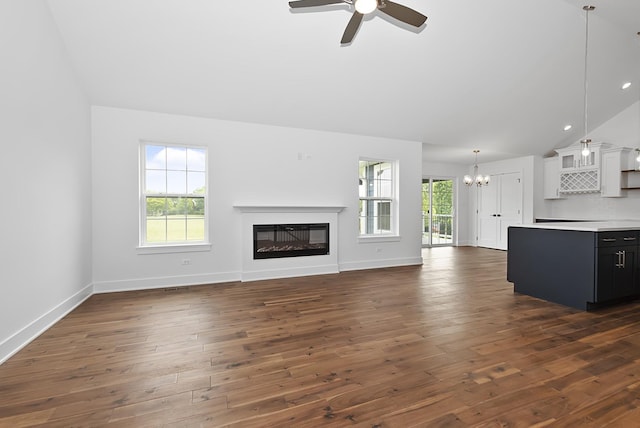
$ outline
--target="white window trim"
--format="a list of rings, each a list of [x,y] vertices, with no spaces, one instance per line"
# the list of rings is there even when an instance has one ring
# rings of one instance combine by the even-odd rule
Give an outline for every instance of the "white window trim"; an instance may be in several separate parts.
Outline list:
[[[189,244],[171,243],[173,244],[154,245],[138,246],[136,249],[138,254],[142,255],[163,254],[179,253],[202,252],[211,251],[212,245],[211,243],[199,243]]]
[[[391,242],[398,242],[402,239],[400,235],[395,234],[380,234],[376,235],[359,235],[358,240],[359,243],[370,243]]]
[[[210,251],[212,247],[209,237],[209,164],[208,156],[209,152],[208,147],[204,146],[167,142],[163,142],[154,140],[139,140],[139,233],[137,251],[138,254],[159,254]],[[146,188],[146,152],[145,147],[148,145],[155,145],[171,147],[180,147],[205,150],[205,191],[204,196],[205,202],[204,225],[204,239],[201,241],[178,241],[162,243],[145,243],[146,229],[146,195],[144,191]],[[181,196],[182,195],[166,194],[159,195],[164,197]]]
[[[358,194],[358,207],[361,200],[383,201],[387,201],[391,203],[391,231],[387,233],[369,234],[358,234],[358,243],[389,242],[393,242],[400,241],[399,220],[399,202],[398,198],[399,190],[399,161],[396,159],[387,159],[360,157],[359,163],[363,161],[368,162],[385,162],[391,164],[392,168],[391,174],[393,179],[392,192],[391,197],[381,198],[383,197],[360,197]],[[358,220],[360,217],[360,213],[358,209]]]

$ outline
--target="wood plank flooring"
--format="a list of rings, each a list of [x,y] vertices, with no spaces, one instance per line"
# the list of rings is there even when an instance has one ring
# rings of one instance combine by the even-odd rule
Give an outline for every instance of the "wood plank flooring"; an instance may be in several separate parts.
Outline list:
[[[496,427],[553,426],[640,427],[640,306],[638,302],[588,313],[513,293],[513,286],[506,281],[506,252],[463,247],[426,249],[424,266],[381,269],[293,279],[208,285],[187,288],[95,295],[0,367],[0,427],[78,427],[101,426],[128,427],[415,427]]]

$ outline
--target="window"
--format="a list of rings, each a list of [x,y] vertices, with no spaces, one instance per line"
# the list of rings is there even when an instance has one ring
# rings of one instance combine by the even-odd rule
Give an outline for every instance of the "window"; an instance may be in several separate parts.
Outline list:
[[[141,148],[141,223],[140,246],[150,246],[206,243],[208,239],[207,226],[207,153],[205,148],[167,145],[152,143],[142,143]]]
[[[377,208],[379,227],[380,230],[391,231],[391,202],[377,202]]]
[[[394,234],[395,214],[395,168],[393,162],[386,161],[359,160],[359,192],[360,204],[359,225],[360,235],[375,235]]]

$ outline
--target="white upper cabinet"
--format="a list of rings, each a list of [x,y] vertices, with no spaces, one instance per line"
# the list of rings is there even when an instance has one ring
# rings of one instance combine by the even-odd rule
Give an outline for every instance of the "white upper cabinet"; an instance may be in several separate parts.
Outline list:
[[[570,194],[600,192],[601,197],[613,198],[626,196],[626,190],[640,188],[640,173],[634,169],[636,152],[632,149],[625,147],[616,147],[606,143],[592,143],[590,146],[591,152],[589,156],[583,158],[579,145],[572,146],[556,150],[558,156],[544,159],[544,172],[543,195],[545,199],[559,199]]]
[[[591,143],[590,146],[590,154],[586,157],[582,155],[580,146],[572,146],[561,149],[556,149],[556,151],[559,155],[560,161],[560,169],[563,171],[571,171],[585,169],[599,168],[600,159],[599,161],[600,148],[598,144]]]
[[[544,199],[560,199],[564,197],[560,192],[560,156],[549,157],[544,159],[543,170],[543,174],[544,186],[543,191]]]
[[[581,152],[581,148],[579,144],[556,150],[559,160],[559,178],[558,197],[564,194],[579,193],[595,193],[600,191],[601,179],[601,151],[611,146],[605,143],[590,143],[590,152],[588,156],[583,156]]]
[[[627,159],[631,150],[627,148],[619,147],[603,150],[602,156],[602,172],[601,195],[603,197],[624,197],[622,187],[622,172],[627,166]]]

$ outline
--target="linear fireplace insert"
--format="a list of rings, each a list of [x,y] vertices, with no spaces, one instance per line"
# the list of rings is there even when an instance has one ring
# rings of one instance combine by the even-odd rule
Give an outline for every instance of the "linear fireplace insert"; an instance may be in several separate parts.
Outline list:
[[[319,255],[324,255],[329,254],[329,223],[307,223],[303,224],[281,224],[253,225],[254,251],[254,259],[261,259]]]

